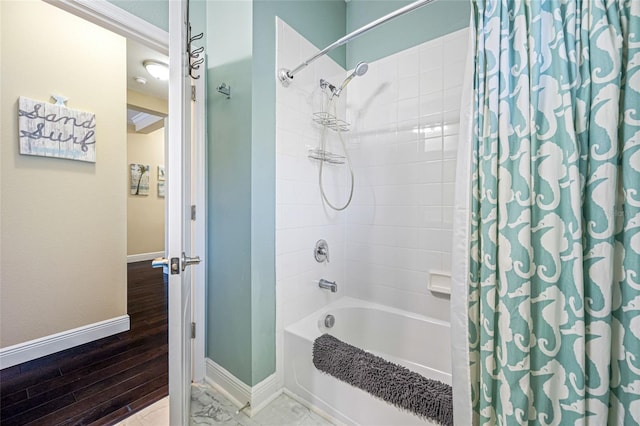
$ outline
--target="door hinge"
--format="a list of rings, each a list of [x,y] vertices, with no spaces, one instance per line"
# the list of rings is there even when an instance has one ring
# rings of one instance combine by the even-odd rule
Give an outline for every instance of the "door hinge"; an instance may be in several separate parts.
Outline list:
[[[196,205],[192,205],[191,208],[191,220],[194,221],[196,220]]]
[[[191,324],[191,338],[194,339],[195,339],[196,335],[196,324],[197,323],[193,322]]]
[[[196,87],[197,86],[193,85],[191,87],[191,97],[192,101],[196,101]]]

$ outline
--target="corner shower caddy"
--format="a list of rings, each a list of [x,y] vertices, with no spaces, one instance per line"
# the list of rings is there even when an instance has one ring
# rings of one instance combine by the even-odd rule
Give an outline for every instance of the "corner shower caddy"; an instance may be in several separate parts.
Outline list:
[[[335,154],[327,151],[320,148],[312,148],[308,150],[308,158],[325,162],[331,164],[344,164],[346,157],[341,155]]]
[[[313,121],[332,130],[337,131],[345,132],[350,130],[350,124],[347,122],[339,119],[333,115],[327,112],[314,112],[313,115]]]
[[[350,123],[343,120],[339,119],[334,115],[328,112],[321,111],[313,113],[312,120],[325,128],[338,132],[348,132],[350,129]],[[332,153],[321,148],[311,148],[308,152],[308,158],[325,162],[331,164],[345,164],[346,157],[341,155]],[[320,86],[324,93],[326,94],[325,88],[332,85],[322,78],[320,81]]]

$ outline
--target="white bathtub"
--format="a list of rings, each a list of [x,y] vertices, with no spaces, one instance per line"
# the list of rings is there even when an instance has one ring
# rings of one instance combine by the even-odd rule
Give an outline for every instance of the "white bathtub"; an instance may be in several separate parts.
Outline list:
[[[352,298],[344,297],[286,328],[284,335],[284,372],[285,388],[300,399],[346,424],[373,425],[426,425],[433,424],[419,417],[401,410],[392,405],[316,369],[312,362],[312,342],[323,333],[328,333],[345,342],[375,354],[389,361],[402,365],[427,377],[451,384],[450,337],[450,327],[448,323],[400,310]],[[335,317],[335,325],[329,329],[324,326],[324,319],[328,313]]]

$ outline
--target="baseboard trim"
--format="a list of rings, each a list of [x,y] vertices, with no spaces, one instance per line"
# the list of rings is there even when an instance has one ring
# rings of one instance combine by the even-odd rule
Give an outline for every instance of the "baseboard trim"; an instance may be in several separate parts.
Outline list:
[[[163,257],[165,252],[161,251],[160,252],[140,253],[142,254],[128,255],[127,258],[127,263],[130,263],[142,261],[152,260],[159,257]]]
[[[274,373],[259,383],[252,387],[247,385],[214,361],[206,357],[206,374],[205,381],[219,391],[235,405],[239,408],[243,407],[248,401],[252,405],[244,411],[251,417],[257,413],[269,403],[282,393],[283,389],[279,384]]]
[[[252,416],[256,414],[280,395],[283,391],[283,387],[280,386],[275,373],[264,379],[264,380],[252,387],[251,407],[249,407],[249,415]]]
[[[251,398],[251,387],[246,384],[237,378],[231,373],[218,364],[210,358],[206,358],[206,375],[205,380],[219,390],[235,405],[240,409],[246,402],[250,402]]]
[[[0,369],[6,368],[77,346],[122,332],[130,330],[130,320],[129,315],[123,315],[118,317],[69,330],[0,349]]]

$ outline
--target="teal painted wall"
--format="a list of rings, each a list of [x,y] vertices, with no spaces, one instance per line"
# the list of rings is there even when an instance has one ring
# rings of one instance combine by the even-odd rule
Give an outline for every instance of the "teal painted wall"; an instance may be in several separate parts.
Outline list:
[[[246,1],[217,1],[213,7],[211,3],[207,9],[207,51],[208,55],[207,76],[208,177],[207,182],[208,217],[208,239],[206,355],[245,383],[252,386],[252,336],[251,323],[252,313],[251,272],[251,138],[252,66],[252,4]],[[223,83],[231,87],[232,97],[228,99],[217,91],[217,87]]]
[[[166,31],[168,31],[168,0],[106,0],[109,2],[132,14],[141,18]]]
[[[192,34],[195,35],[199,34],[201,31],[206,33],[207,23],[207,8],[208,0],[190,0],[190,20],[192,27]],[[194,47],[206,46],[207,41],[206,37],[202,39],[194,42]]]
[[[251,384],[252,361],[251,342],[252,295],[251,287],[251,129],[249,125],[251,118],[251,58],[209,68],[207,73],[208,83],[208,177],[207,188],[208,212],[207,325],[206,355],[245,383]],[[215,89],[222,81],[232,87],[232,99],[227,99]]]
[[[343,0],[283,1],[257,0],[253,2],[241,1],[218,1],[207,7],[208,103],[208,225],[207,344],[206,355],[248,385],[253,386],[275,372],[275,84],[275,17],[280,16],[314,43],[323,47],[343,35],[346,24],[346,8]],[[232,87],[232,97],[229,101],[215,90],[223,82]],[[343,48],[333,52],[334,59],[344,64],[347,51]]]
[[[437,0],[437,1],[386,23],[370,31],[349,43],[347,49],[347,69],[352,69],[360,61],[373,61],[463,28],[469,26],[470,8],[470,0]],[[352,0],[347,3],[347,34],[367,24],[412,2],[404,0]]]
[[[275,372],[275,176],[275,91],[276,86],[275,57],[276,15],[281,18],[319,48],[323,48],[343,36],[346,25],[346,7],[343,0],[314,0],[280,1],[254,0],[253,5],[253,62],[252,146],[251,160],[252,164],[251,190],[252,204],[252,236],[251,259],[252,287],[252,350],[253,364],[252,385],[257,383]],[[345,64],[346,55],[344,47],[334,51],[331,56],[341,65]],[[293,68],[299,64],[290,64]]]

